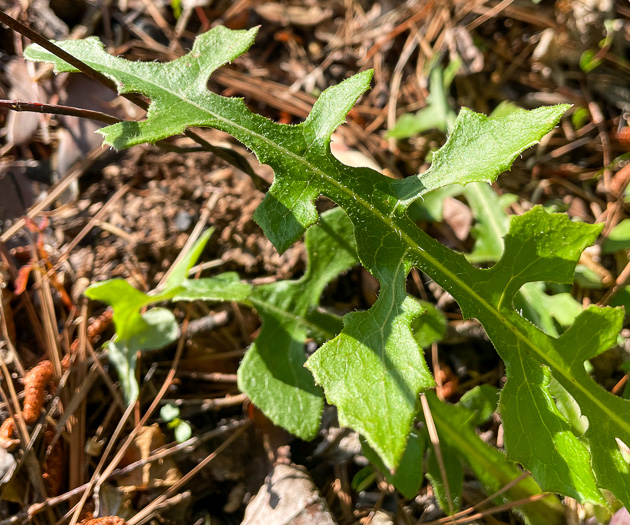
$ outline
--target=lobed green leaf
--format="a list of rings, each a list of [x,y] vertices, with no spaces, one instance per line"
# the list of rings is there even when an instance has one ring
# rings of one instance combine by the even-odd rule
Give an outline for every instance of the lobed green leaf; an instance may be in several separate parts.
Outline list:
[[[502,258],[489,271],[473,267],[464,256],[446,248],[419,229],[407,216],[408,205],[428,191],[453,183],[490,182],[510,167],[516,157],[554,127],[568,105],[515,111],[504,117],[488,118],[463,108],[444,147],[435,155],[432,167],[419,176],[397,182],[367,168],[350,168],[337,161],[329,152],[330,135],[368,86],[372,72],[362,72],[323,92],[307,121],[297,126],[281,126],[250,112],[241,100],[224,98],[206,91],[206,80],[214,69],[248,49],[256,31],[237,32],[216,28],[198,37],[190,54],[168,64],[133,63],[107,55],[95,41],[59,43],[66,50],[117,81],[121,92],[141,91],[152,100],[145,122],[124,122],[101,130],[107,143],[119,147],[156,140],[182,131],[189,126],[211,126],[229,133],[255,152],[259,160],[275,169],[275,181],[254,217],[277,248],[282,252],[318,219],[313,199],[324,194],[345,210],[355,230],[359,260],[382,284],[378,302],[367,312],[347,315],[342,332],[309,359],[307,366],[324,388],[329,400],[338,404],[340,420],[360,430],[390,468],[400,461],[413,418],[413,409],[419,392],[433,384],[409,325],[423,309],[405,294],[405,277],[412,266],[418,267],[456,298],[465,316],[479,318],[506,364],[508,380],[500,398],[508,455],[531,471],[543,490],[552,490],[586,501],[601,503],[600,487],[611,491],[626,505],[630,505],[630,472],[615,439],[630,443],[630,403],[605,392],[584,370],[584,361],[611,346],[624,316],[621,310],[590,307],[560,338],[552,338],[520,316],[513,307],[514,295],[524,283],[539,281],[571,282],[580,252],[597,237],[600,227],[573,223],[566,216],[549,214],[539,207],[511,221]],[[583,436],[576,436],[548,390],[553,377],[576,402],[590,425]],[[59,70],[69,70],[59,60],[33,48],[26,54],[31,58],[53,62]]]

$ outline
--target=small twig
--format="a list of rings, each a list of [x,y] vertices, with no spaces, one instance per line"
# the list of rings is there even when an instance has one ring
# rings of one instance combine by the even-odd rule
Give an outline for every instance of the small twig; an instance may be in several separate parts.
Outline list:
[[[86,171],[93,162],[103,154],[104,151],[100,146],[95,148],[86,156],[79,160],[65,176],[50,188],[45,198],[33,205],[24,217],[19,219],[0,236],[0,243],[5,243],[16,233],[24,227],[28,219],[32,219],[36,217],[56,199],[76,180]]]
[[[604,306],[608,304],[614,295],[616,295],[630,280],[630,261],[618,276],[615,281],[613,285],[606,293],[598,303],[599,306]]]
[[[448,481],[446,469],[443,456],[441,450],[437,431],[426,396],[421,393],[420,398],[423,412],[429,435],[434,451],[440,472],[443,479],[444,487],[448,504],[450,517],[453,518],[454,511],[452,495],[450,489]]]
[[[114,81],[73,56],[37,32],[13,18],[0,10],[0,21],[15,31],[29,39],[63,60],[94,80],[106,86],[118,94],[117,86]],[[136,94],[120,94],[124,97],[145,110],[149,108],[149,103],[141,97]]]
[[[154,450],[150,457],[136,461],[123,468],[114,470],[109,478],[116,478],[127,474],[147,464],[184,451],[188,450],[193,447],[197,447],[211,439],[216,438],[228,432],[234,431],[243,426],[249,426],[250,420],[241,420],[223,425],[215,429],[209,431],[199,436],[193,437],[184,442]],[[82,493],[89,485],[89,483],[85,483],[70,490],[58,496],[48,498],[44,501],[33,504],[21,511],[17,514],[0,521],[0,525],[14,525],[18,524],[23,525],[31,521],[34,516],[49,508],[56,506]]]
[[[466,517],[459,518],[459,513],[455,515],[424,523],[423,525],[440,525],[450,523],[463,524],[473,522],[477,520],[482,519],[486,516],[494,514],[508,510],[534,502],[549,496],[548,492],[547,493],[536,494],[526,498],[511,502],[488,509]]]
[[[33,102],[29,102],[20,100],[0,100],[0,108],[4,108],[19,112],[33,112],[47,114],[66,115],[94,120],[108,124],[114,124],[120,122],[119,118],[97,111],[61,105],[57,105]]]
[[[117,86],[114,81],[70,54],[35,31],[0,10],[0,22],[29,39],[63,60],[94,80],[109,88],[118,95],[123,97],[145,110],[148,110],[150,103],[143,97],[134,93],[119,93]],[[184,134],[199,144],[206,150],[211,152],[228,163],[251,177],[257,189],[264,192],[269,188],[269,184],[254,172],[248,161],[241,155],[231,150],[214,146],[191,130],[187,130]]]

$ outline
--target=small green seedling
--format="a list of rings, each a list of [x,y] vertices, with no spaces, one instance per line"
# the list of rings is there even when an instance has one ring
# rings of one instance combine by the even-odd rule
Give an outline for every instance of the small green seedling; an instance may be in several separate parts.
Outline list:
[[[179,419],[180,412],[179,408],[171,404],[165,404],[160,410],[160,417],[167,423],[167,427],[174,431],[175,438],[178,443],[182,443],[190,438],[192,434],[192,430],[190,426],[189,422]]]

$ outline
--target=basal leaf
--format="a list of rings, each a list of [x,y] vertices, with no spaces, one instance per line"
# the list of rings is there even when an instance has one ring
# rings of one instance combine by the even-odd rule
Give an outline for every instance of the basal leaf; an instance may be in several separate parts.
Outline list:
[[[613,253],[618,251],[630,249],[630,219],[625,219],[615,226],[611,231],[602,246],[603,253]]]
[[[173,267],[165,283],[164,289],[169,292],[181,286],[186,279],[189,271],[201,255],[208,241],[213,233],[213,228],[209,228],[202,234],[191,249],[186,253],[184,255],[180,262]]]
[[[541,282],[532,282],[524,285],[514,299],[514,306],[525,317],[541,328],[548,334],[557,337],[564,328],[570,326],[583,309],[581,304],[569,293],[559,293],[552,295],[545,293],[545,284]]]
[[[432,71],[430,77],[430,93],[427,99],[427,106],[421,109],[414,114],[406,114],[400,117],[393,128],[388,131],[387,137],[399,139],[406,138],[431,129],[438,129],[445,132],[452,126],[455,120],[455,114],[449,106],[444,81],[444,70],[438,65]]]
[[[417,318],[412,322],[411,327],[414,337],[421,348],[426,348],[439,341],[444,337],[447,326],[447,320],[443,312],[442,312],[431,303],[424,301],[420,301],[420,305],[425,309],[425,313],[421,316]]]
[[[338,208],[321,215],[320,222],[307,231],[305,242],[308,258],[307,270],[301,279],[256,286],[241,283],[235,273],[224,274],[211,278],[186,281],[184,285],[185,291],[176,296],[175,300],[189,300],[236,301],[255,308],[263,322],[260,333],[248,351],[238,370],[238,387],[273,421],[301,438],[310,439],[317,433],[323,405],[323,397],[320,388],[316,387],[311,373],[303,367],[306,360],[304,345],[307,335],[324,340],[332,338],[340,329],[339,324],[324,314],[316,311],[324,287],[340,273],[356,264],[356,249],[351,223],[343,211]]]
[[[500,399],[508,455],[531,471],[543,490],[557,491],[583,501],[602,502],[599,488],[611,490],[625,505],[630,505],[630,473],[615,439],[630,445],[630,403],[603,390],[584,370],[584,361],[613,344],[624,314],[621,310],[588,308],[559,339],[551,337],[520,316],[513,307],[513,296],[524,283],[539,281],[571,282],[581,250],[595,239],[600,227],[574,223],[565,216],[549,214],[539,208],[511,220],[503,257],[489,271],[473,267],[463,255],[451,251],[419,229],[407,216],[407,206],[428,191],[453,183],[490,182],[510,167],[516,157],[554,127],[568,105],[514,111],[505,117],[489,118],[462,108],[445,146],[435,155],[432,167],[418,176],[396,181],[370,169],[346,167],[329,153],[330,135],[368,86],[372,72],[364,71],[323,92],[305,123],[296,126],[279,125],[250,112],[241,100],[224,98],[208,92],[205,85],[212,70],[248,49],[256,31],[235,32],[218,27],[198,37],[190,54],[168,64],[134,63],[108,56],[95,41],[60,43],[69,52],[116,80],[122,92],[140,91],[153,100],[145,122],[120,124],[102,129],[107,143],[119,147],[158,140],[191,126],[211,126],[229,133],[252,150],[261,162],[273,167],[276,179],[255,216],[276,247],[282,252],[318,219],[313,200],[323,194],[343,208],[354,225],[359,261],[381,282],[380,298],[368,312],[347,315],[343,331],[306,363],[332,402],[338,403],[340,420],[361,431],[391,469],[400,460],[411,425],[418,391],[433,384],[418,346],[410,331],[411,322],[423,309],[405,294],[405,278],[412,265],[419,268],[455,297],[465,316],[479,318],[506,364],[508,381]],[[553,376],[576,401],[590,424],[584,436],[577,437],[556,405],[547,385]],[[59,69],[69,70],[59,60],[36,49],[26,53],[32,58],[54,62]]]

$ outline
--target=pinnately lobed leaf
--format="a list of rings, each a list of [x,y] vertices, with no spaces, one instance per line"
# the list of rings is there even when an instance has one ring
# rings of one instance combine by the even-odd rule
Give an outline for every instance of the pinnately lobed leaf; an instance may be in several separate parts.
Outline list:
[[[419,229],[407,216],[407,207],[426,192],[450,184],[495,180],[525,148],[534,144],[555,126],[568,105],[516,111],[504,117],[488,118],[463,108],[444,147],[436,154],[433,166],[423,174],[396,182],[368,168],[351,168],[337,161],[329,151],[330,136],[369,85],[372,73],[366,70],[323,92],[305,122],[297,126],[279,125],[249,111],[241,100],[221,97],[206,91],[206,80],[213,70],[244,52],[252,44],[256,30],[238,31],[216,28],[198,37],[191,52],[170,64],[136,63],[109,56],[96,40],[64,42],[58,45],[116,81],[121,92],[140,91],[152,100],[146,121],[111,125],[102,130],[106,143],[118,148],[159,140],[191,126],[209,126],[225,131],[243,143],[275,171],[275,180],[254,217],[280,252],[295,242],[318,217],[313,200],[323,194],[344,209],[354,226],[360,263],[381,282],[379,299],[368,312],[346,315],[343,331],[314,354],[306,364],[330,401],[337,405],[340,421],[360,431],[390,469],[398,465],[416,412],[417,394],[434,383],[408,326],[423,309],[405,294],[405,278],[412,266],[419,268],[455,297],[465,316],[479,318],[506,364],[508,380],[501,396],[507,454],[530,470],[542,489],[562,493],[584,502],[604,503],[599,489],[606,488],[630,507],[630,472],[615,439],[630,445],[630,403],[603,390],[585,371],[584,362],[613,344],[624,314],[620,309],[589,307],[559,339],[549,336],[520,316],[512,306],[513,295],[527,282],[542,281],[571,282],[579,253],[598,236],[599,227],[571,222],[566,216],[549,214],[539,207],[511,221],[503,256],[489,271],[475,268],[460,254],[450,250]],[[575,400],[589,424],[583,436],[577,436],[558,408],[547,386],[553,377]],[[62,61],[33,46],[25,52],[30,59],[54,62],[58,71],[72,70]]]

